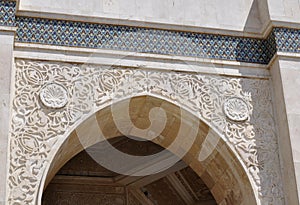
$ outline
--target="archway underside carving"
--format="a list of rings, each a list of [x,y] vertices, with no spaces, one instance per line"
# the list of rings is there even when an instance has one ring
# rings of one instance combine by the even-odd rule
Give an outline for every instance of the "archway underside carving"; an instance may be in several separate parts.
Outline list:
[[[62,63],[25,60],[17,59],[16,64],[15,95],[13,102],[12,124],[10,142],[10,166],[8,179],[9,199],[9,204],[35,204],[41,184],[40,183],[47,173],[46,169],[59,148],[77,126],[95,112],[123,99],[139,96],[154,96],[159,99],[163,99],[189,111],[219,133],[225,143],[231,148],[243,165],[247,175],[252,183],[252,187],[261,204],[283,204],[283,194],[281,189],[280,170],[277,149],[277,139],[275,133],[269,83],[267,79],[252,79],[199,74],[155,71],[126,68],[89,65],[81,65]],[[60,86],[60,89],[53,89],[53,85]],[[56,102],[61,101],[57,106],[50,101]],[[44,96],[40,96],[42,89]]]

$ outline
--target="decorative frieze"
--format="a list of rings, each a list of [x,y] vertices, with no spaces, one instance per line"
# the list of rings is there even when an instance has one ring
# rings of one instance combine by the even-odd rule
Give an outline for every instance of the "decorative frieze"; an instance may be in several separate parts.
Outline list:
[[[2,0],[0,2],[0,26],[15,26],[16,24],[15,16],[16,10],[16,1],[12,1]]]
[[[298,53],[300,52],[300,30],[285,28],[274,28],[266,39],[251,38],[198,33],[175,31],[114,25],[99,24],[47,19],[23,17],[17,17],[16,23],[18,27],[16,39],[17,42],[36,43],[41,44],[104,49],[118,50],[136,52],[198,57],[203,58],[238,61],[251,63],[268,64],[276,52],[280,51]]]
[[[42,44],[92,48],[118,50],[147,53],[165,54],[169,55],[190,56],[205,58],[230,60],[265,64],[269,61],[273,54],[269,52],[267,42],[261,39],[236,37],[196,33],[164,30],[123,26],[99,24],[47,19],[22,17],[17,17],[17,23],[18,29],[16,39],[17,42],[37,43]]]
[[[300,29],[281,28],[274,28],[273,31],[272,31],[276,41],[275,44],[277,46],[277,50],[283,52],[300,53]]]

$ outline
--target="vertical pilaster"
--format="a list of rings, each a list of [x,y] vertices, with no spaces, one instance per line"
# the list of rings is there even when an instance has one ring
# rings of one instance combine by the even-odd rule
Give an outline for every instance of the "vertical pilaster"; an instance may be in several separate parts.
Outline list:
[[[0,32],[0,164],[1,162],[0,171],[0,205],[5,204],[5,200],[6,194],[5,190],[6,186],[7,167],[8,165],[7,159],[8,149],[9,123],[10,113],[10,97],[11,93],[10,89],[11,81],[12,68],[13,56],[13,51],[14,31],[10,30],[5,30],[1,29]]]
[[[287,205],[291,204],[295,205],[299,204],[300,186],[300,131],[299,127],[300,117],[300,94],[299,90],[300,86],[300,59],[281,59],[279,56],[272,65],[271,70],[274,92],[274,97],[275,109],[277,116],[277,122],[279,134],[278,143],[279,141],[279,151],[284,189],[285,195],[285,202]]]
[[[6,1],[2,0],[0,3],[0,205],[3,205],[7,203],[6,201],[7,173],[9,163],[8,160],[8,156],[10,120],[10,109],[11,111],[10,103],[12,91],[11,90],[12,69],[13,63],[13,57],[14,37],[16,29],[15,27],[15,21],[16,1]]]

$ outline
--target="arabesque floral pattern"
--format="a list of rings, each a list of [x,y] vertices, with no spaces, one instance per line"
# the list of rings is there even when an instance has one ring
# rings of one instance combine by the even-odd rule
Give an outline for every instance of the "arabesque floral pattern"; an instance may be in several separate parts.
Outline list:
[[[75,128],[76,123],[80,122],[86,117],[105,104],[109,105],[118,99],[127,98],[139,95],[152,95],[165,98],[197,114],[211,126],[218,130],[227,140],[230,146],[237,151],[247,169],[249,175],[255,183],[262,204],[283,204],[283,197],[281,185],[279,160],[276,150],[278,149],[277,140],[274,130],[273,114],[268,80],[262,79],[250,79],[198,74],[155,71],[138,69],[87,65],[81,65],[62,63],[21,60],[16,60],[16,72],[15,95],[13,102],[13,109],[10,145],[9,194],[9,204],[35,204],[37,193],[43,173],[53,151],[53,146],[67,138],[67,133]],[[66,88],[69,98],[67,104],[59,109],[45,109],[39,98],[39,93],[43,86],[53,82],[58,83]],[[247,104],[249,116],[244,122],[236,122],[227,119],[223,111],[223,105],[226,100],[233,97],[240,98]]]

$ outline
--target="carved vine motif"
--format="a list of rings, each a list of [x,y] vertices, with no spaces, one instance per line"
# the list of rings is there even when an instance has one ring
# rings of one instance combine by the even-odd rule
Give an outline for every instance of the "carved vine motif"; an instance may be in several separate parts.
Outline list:
[[[163,97],[186,108],[198,114],[210,124],[221,132],[232,146],[239,154],[253,179],[263,204],[281,204],[282,196],[279,163],[277,153],[277,144],[272,116],[269,85],[267,80],[249,79],[242,79],[213,75],[192,74],[182,73],[140,70],[127,68],[116,68],[101,66],[52,63],[16,60],[16,72],[15,97],[13,101],[13,112],[12,123],[9,180],[9,204],[34,204],[42,175],[53,151],[52,147],[67,137],[67,132],[75,128],[76,123],[102,106],[122,98],[148,94]],[[66,88],[69,98],[65,106],[58,109],[46,109],[39,99],[39,94],[44,85],[55,82]],[[223,111],[223,104],[233,96],[243,100],[247,107],[249,116],[242,122],[236,122],[227,119]]]

